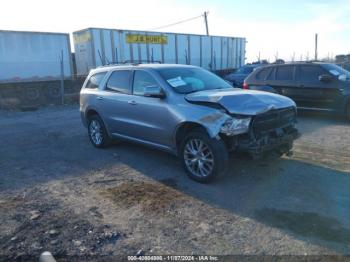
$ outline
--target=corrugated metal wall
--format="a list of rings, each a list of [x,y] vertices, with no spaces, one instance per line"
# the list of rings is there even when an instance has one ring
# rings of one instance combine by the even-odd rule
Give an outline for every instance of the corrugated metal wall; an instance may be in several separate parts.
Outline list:
[[[60,79],[61,72],[60,65],[60,61],[61,49],[63,52],[64,74],[66,78],[72,78],[72,66],[70,44],[68,34],[42,33],[34,32],[0,31],[0,82],[36,81]]]
[[[211,36],[183,34],[152,32],[127,30],[105,29],[90,28],[73,33],[76,55],[77,71],[78,75],[86,75],[90,69],[113,62],[122,62],[127,60],[132,62],[151,61],[160,61],[164,63],[189,64],[201,66],[210,70],[219,70],[233,68],[237,68],[245,64],[245,38],[239,38],[216,36]],[[166,37],[167,42],[163,44],[147,42],[143,43],[137,42],[127,43],[127,36],[130,34],[137,34],[145,36],[151,36]]]

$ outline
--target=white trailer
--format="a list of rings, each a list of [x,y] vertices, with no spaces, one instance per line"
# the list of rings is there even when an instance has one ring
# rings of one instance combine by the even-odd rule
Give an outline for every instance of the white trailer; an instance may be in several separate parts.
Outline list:
[[[69,34],[57,33],[34,32],[12,31],[8,31],[0,30],[0,82],[21,82],[44,81],[61,79],[61,60],[63,60],[64,79],[68,79],[72,78],[73,70],[72,64],[70,43],[69,38]]]
[[[87,28],[73,33],[77,71],[77,75],[87,75],[90,69],[103,65],[114,63],[121,63],[127,61],[136,63],[145,61],[152,62],[158,61],[163,63],[188,64],[200,66],[213,71],[238,68],[245,64],[245,46],[246,42],[245,38],[217,36],[157,32],[113,29]]]

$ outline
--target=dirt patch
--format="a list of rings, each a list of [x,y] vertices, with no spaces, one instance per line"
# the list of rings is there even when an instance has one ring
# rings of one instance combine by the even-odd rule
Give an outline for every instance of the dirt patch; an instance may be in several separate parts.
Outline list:
[[[108,189],[102,193],[112,200],[116,206],[117,205],[121,206],[124,208],[129,208],[135,206],[139,206],[143,212],[154,213],[158,213],[166,211],[172,209],[174,209],[177,204],[184,200],[184,195],[172,188],[156,182],[133,181],[127,181],[116,187]]]
[[[86,219],[88,215],[81,216],[77,214],[72,210],[62,207],[58,202],[54,201],[43,203],[39,203],[32,199],[26,199],[26,201],[16,198],[12,200],[10,199],[0,205],[0,213],[4,214],[6,221],[12,221],[15,226],[14,231],[3,234],[0,238],[0,255],[8,260],[31,261],[36,261],[42,252],[48,250],[56,257],[74,256],[82,260],[86,257],[101,255],[113,255],[114,250],[120,239],[124,238],[125,236],[108,224],[104,224],[92,217],[92,221]],[[92,208],[88,211],[99,214],[96,208]],[[13,208],[16,208],[16,212],[12,213]]]
[[[299,159],[303,161],[313,163],[327,167],[345,172],[350,172],[350,152],[347,150],[343,150],[341,149],[337,150],[326,148],[322,146],[310,143],[304,142],[297,142],[297,146],[294,150],[295,153],[294,158]]]
[[[3,209],[14,209],[21,205],[25,202],[25,198],[24,200],[25,195],[23,194],[22,196],[20,195],[15,196],[11,198],[5,198],[0,200],[0,210]]]

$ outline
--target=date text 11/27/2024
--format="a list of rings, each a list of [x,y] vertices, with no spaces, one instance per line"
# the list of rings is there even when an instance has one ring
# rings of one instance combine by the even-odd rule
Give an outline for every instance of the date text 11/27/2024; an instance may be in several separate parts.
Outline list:
[[[218,257],[216,256],[209,256],[205,255],[201,256],[201,255],[194,256],[190,255],[192,256],[128,256],[128,261],[218,261]]]

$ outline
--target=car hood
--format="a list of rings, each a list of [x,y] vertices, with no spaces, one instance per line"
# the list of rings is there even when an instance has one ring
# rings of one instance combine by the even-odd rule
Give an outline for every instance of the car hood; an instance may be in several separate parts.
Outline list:
[[[245,90],[235,88],[231,89],[221,89],[201,91],[193,93],[187,94],[185,98],[188,102],[197,103],[214,103],[219,104],[226,109],[229,113],[233,114],[248,115],[255,115],[263,113],[273,109],[279,109],[289,107],[295,107],[295,103],[290,99],[286,97],[279,95],[271,93],[261,91],[249,90]]]

